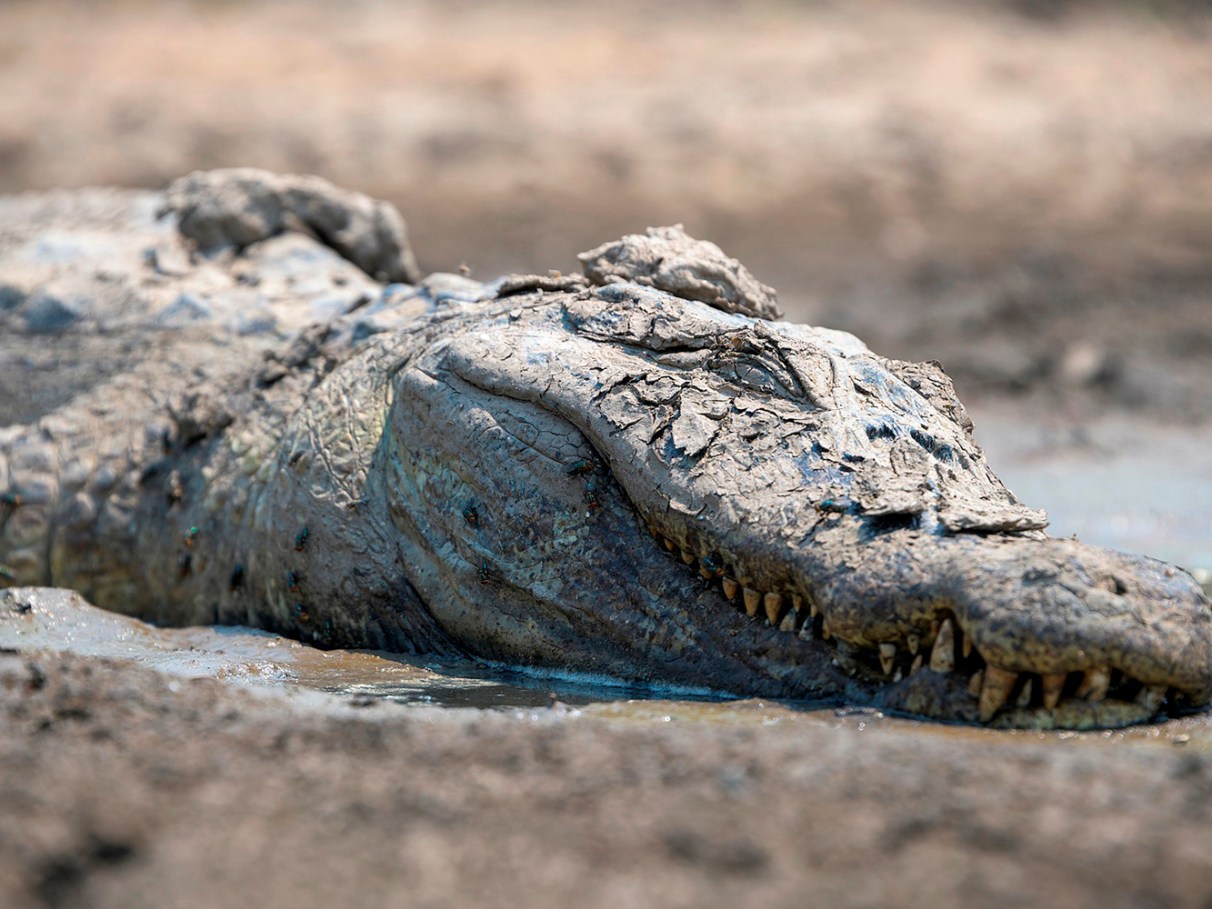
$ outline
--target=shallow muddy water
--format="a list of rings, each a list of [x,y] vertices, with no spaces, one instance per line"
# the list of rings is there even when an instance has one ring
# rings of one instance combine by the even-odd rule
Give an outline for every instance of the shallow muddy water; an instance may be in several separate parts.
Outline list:
[[[44,591],[29,597],[30,608],[0,623],[0,645],[23,650],[67,651],[86,656],[132,660],[167,673],[190,678],[209,677],[247,688],[317,691],[346,697],[359,706],[374,698],[402,704],[455,708],[534,708],[558,704],[569,708],[605,702],[674,697],[687,703],[723,700],[709,692],[645,688],[604,679],[519,671],[474,660],[342,650],[321,650],[269,632],[245,627],[158,628],[136,619],[95,608],[65,591]]]
[[[341,650],[321,650],[262,630],[240,627],[161,628],[91,606],[70,591],[27,589],[0,593],[0,650],[61,651],[92,657],[126,660],[184,679],[216,679],[257,693],[286,695],[297,708],[320,713],[394,705],[422,711],[429,719],[455,718],[467,710],[511,713],[518,719],[542,722],[563,717],[588,717],[616,724],[643,726],[800,726],[847,729],[853,732],[900,729],[914,735],[958,741],[1062,741],[1159,743],[1212,753],[1212,714],[1204,713],[1122,730],[1083,733],[994,730],[923,722],[884,715],[878,710],[817,703],[742,699],[716,693],[630,685],[615,680],[521,671],[476,661]],[[24,604],[14,612],[12,602]]]

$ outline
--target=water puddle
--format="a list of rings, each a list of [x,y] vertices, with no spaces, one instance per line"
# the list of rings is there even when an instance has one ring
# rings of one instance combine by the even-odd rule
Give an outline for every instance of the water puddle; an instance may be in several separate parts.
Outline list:
[[[688,702],[722,700],[711,693],[648,688],[605,679],[524,672],[478,661],[343,650],[322,650],[265,631],[241,627],[160,628],[91,606],[71,592],[54,590],[12,590],[0,594],[0,647],[65,651],[93,657],[127,659],[170,674],[190,678],[213,678],[237,685],[256,688],[305,689],[344,696],[356,702],[371,700],[449,708],[547,708],[554,703],[571,707],[662,697]]]
[[[346,675],[333,679],[334,684],[320,686],[320,690],[353,698],[450,708],[524,709],[558,707],[583,707],[594,704],[619,703],[676,696],[680,702],[716,702],[724,699],[707,693],[677,692],[604,680],[585,679],[529,673],[468,660],[446,659],[437,661],[431,659],[409,664],[417,674],[406,680],[398,678],[357,681]],[[398,659],[383,654],[382,659]]]

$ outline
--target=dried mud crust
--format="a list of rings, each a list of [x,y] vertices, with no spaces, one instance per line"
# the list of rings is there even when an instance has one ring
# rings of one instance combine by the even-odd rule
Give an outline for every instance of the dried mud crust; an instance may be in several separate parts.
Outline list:
[[[346,700],[307,710],[283,696],[257,696],[207,680],[175,679],[120,662],[5,650],[0,659],[0,899],[8,908],[129,906],[132,894],[154,895],[157,906],[323,906],[337,904],[509,905],[664,906],[802,905],[806,894],[828,905],[1203,907],[1212,896],[1212,860],[1206,847],[1212,789],[1209,730],[1195,724],[1159,742],[1153,735],[1038,739],[893,723],[869,714],[811,716],[756,702],[731,708],[724,721],[696,718],[691,705],[629,706],[593,717],[560,707],[515,713],[419,710],[384,704],[355,708]]]
[[[242,249],[291,229],[312,235],[380,282],[418,283],[423,276],[413,257],[404,221],[393,206],[357,193],[342,190],[317,177],[272,175],[251,168],[214,172],[197,172],[174,182],[166,191],[165,212],[175,212],[180,233],[204,252],[231,247]]]
[[[1169,418],[1206,420],[1212,392],[1212,330],[1207,239],[1212,228],[1212,69],[1206,4],[1085,2],[1046,6],[1066,14],[1041,17],[1042,3],[871,3],[859,11],[834,3],[715,5],[709,17],[690,4],[545,4],[521,2],[473,10],[457,4],[198,3],[170,10],[148,2],[105,0],[91,5],[87,31],[62,28],[81,14],[68,0],[19,0],[0,6],[0,191],[106,184],[157,188],[189,170],[242,163],[325,178],[397,204],[414,229],[424,270],[453,270],[465,260],[478,278],[547,268],[608,237],[682,220],[689,233],[718,243],[781,291],[789,317],[853,331],[882,353],[908,360],[939,359],[956,379],[961,395],[1024,396],[1077,413],[1124,408]]]

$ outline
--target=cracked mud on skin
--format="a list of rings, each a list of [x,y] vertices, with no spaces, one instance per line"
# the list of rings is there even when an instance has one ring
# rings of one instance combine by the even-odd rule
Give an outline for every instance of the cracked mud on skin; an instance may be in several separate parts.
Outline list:
[[[184,333],[175,371],[190,381],[174,391],[162,360],[152,358],[27,427],[8,430],[0,447],[0,483],[22,502],[0,511],[0,556],[14,583],[72,586],[102,606],[177,624],[223,622],[259,625],[323,645],[482,656],[490,660],[771,697],[827,699],[951,721],[1030,727],[1120,726],[1206,705],[1212,695],[1212,609],[1192,577],[1163,563],[1046,536],[1044,515],[1021,504],[988,468],[949,380],[937,365],[888,361],[845,333],[776,321],[775,294],[715,247],[664,227],[583,254],[584,276],[514,276],[486,285],[449,275],[384,288],[361,275],[367,296],[330,321],[302,327],[292,341]],[[211,285],[265,268],[264,249],[280,239],[248,232],[250,205],[301,205],[273,179],[246,171],[197,175],[169,195],[184,224],[213,245],[225,218],[241,223],[240,249],[201,259],[170,284],[177,295],[204,271]],[[384,241],[406,246],[379,222],[367,236],[342,234],[339,249],[384,271]],[[340,191],[308,184],[330,207]],[[136,267],[124,278],[135,288],[149,284]],[[114,413],[115,382],[124,394],[120,423]]]

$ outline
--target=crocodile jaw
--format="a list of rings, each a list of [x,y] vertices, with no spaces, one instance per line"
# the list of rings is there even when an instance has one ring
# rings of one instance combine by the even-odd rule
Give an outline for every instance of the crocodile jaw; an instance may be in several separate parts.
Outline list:
[[[951,416],[927,409],[865,350],[809,341],[796,329],[714,312],[702,306],[646,291],[636,294],[632,311],[582,295],[514,328],[507,322],[452,340],[434,359],[435,367],[484,392],[527,404],[576,428],[621,488],[638,516],[637,533],[648,530],[691,585],[697,576],[718,586],[718,606],[764,628],[761,647],[786,649],[786,660],[829,664],[849,680],[845,696],[940,719],[1034,726],[1115,726],[1147,720],[1165,707],[1202,706],[1212,695],[1212,611],[1192,579],[1164,566],[1042,536],[1038,514],[1022,508],[989,471],[966,429]],[[890,456],[919,474],[914,513],[865,511],[854,480],[826,455],[866,444],[864,457]],[[929,440],[934,460],[923,467],[897,435],[899,419]],[[839,372],[852,368],[863,394],[838,402]],[[785,693],[813,691],[813,685],[786,685]],[[751,349],[734,358],[738,338]],[[959,471],[966,472],[953,489],[946,484]],[[732,381],[742,372],[756,387]]]
[[[1171,565],[1062,540],[966,535],[932,538],[910,529],[861,543],[843,554],[855,568],[822,566],[819,558],[802,560],[790,552],[788,584],[772,590],[737,583],[746,570],[714,553],[697,556],[657,528],[655,535],[673,557],[717,583],[723,600],[777,636],[794,635],[830,649],[833,664],[855,680],[874,702],[893,710],[945,720],[1029,728],[1109,728],[1147,721],[1165,711],[1172,713],[1205,706],[1212,698],[1212,608],[1192,577]],[[808,570],[796,573],[797,561]]]

